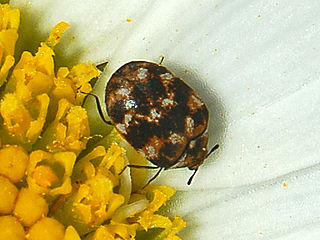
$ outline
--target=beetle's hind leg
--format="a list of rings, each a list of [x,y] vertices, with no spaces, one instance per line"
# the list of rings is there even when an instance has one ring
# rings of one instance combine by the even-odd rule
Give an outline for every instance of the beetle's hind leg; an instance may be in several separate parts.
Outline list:
[[[83,92],[84,91],[80,91],[80,93],[86,94],[87,96],[91,96],[95,98],[96,103],[99,114],[102,120],[107,124],[112,125],[112,122],[108,120],[107,121],[103,113],[101,103],[98,97],[98,96],[95,95],[95,94]]]
[[[187,184],[187,185],[191,185],[193,179],[198,170],[198,169],[197,167],[189,178]]]
[[[144,184],[144,187],[142,189],[146,188],[152,181],[156,179],[164,168],[162,167],[161,167],[154,176],[150,179],[148,181],[146,184],[145,186]]]
[[[126,165],[120,172],[119,175],[121,175],[127,168],[128,167],[135,168],[154,169],[159,169],[155,175],[150,179],[148,181],[145,186],[141,189],[143,189],[149,185],[152,181],[156,179],[164,168],[162,167],[156,166],[140,165],[134,165],[128,164],[130,165]]]
[[[152,169],[156,169],[160,168],[159,166],[155,166],[141,165],[134,165],[131,164],[127,165],[122,169],[118,175],[121,175],[127,168],[128,167],[133,168],[137,168]]]

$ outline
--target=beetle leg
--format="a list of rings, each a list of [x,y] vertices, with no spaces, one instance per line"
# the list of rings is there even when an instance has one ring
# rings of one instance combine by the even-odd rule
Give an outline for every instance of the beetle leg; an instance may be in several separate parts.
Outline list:
[[[140,165],[134,165],[128,164],[130,165],[127,165],[122,169],[118,175],[120,175],[125,171],[127,167],[138,168],[153,169],[158,169],[159,167],[160,166],[156,166]]]
[[[141,189],[144,189],[146,187],[154,180],[158,177],[160,173],[164,168],[160,168],[157,172],[152,178],[148,180],[147,184]]]
[[[159,56],[161,57],[159,64],[160,65],[161,65],[164,59],[164,56],[163,55]]]
[[[198,170],[198,168],[196,168],[193,173],[188,180],[187,185],[190,185],[195,175]]]
[[[98,111],[101,118],[106,124],[112,125],[112,122],[108,120],[106,120],[106,118],[104,116],[101,105],[99,98],[95,94],[83,92],[81,91],[79,92],[87,95],[87,96],[89,95],[94,97],[96,102]]]

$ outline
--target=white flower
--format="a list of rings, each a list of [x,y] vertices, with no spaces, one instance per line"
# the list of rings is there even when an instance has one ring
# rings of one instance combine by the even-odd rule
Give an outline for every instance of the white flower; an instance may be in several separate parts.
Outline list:
[[[98,1],[70,0],[59,1],[47,0],[15,0],[10,3],[21,10],[21,29],[39,37],[39,41],[33,40],[34,45],[46,38],[52,26],[61,21],[69,22],[70,26],[57,50],[57,58],[74,60],[65,64],[91,61],[98,63],[109,61],[105,71],[94,90],[103,99],[105,84],[111,73],[124,63],[136,59],[144,59],[158,62],[161,55],[165,56],[163,64],[188,82],[206,102],[210,111],[211,119],[209,127],[211,144],[220,143],[220,149],[209,157],[200,168],[191,186],[185,184],[191,172],[185,169],[166,171],[156,181],[177,188],[176,203],[171,203],[168,208],[186,220],[189,226],[179,234],[184,239],[315,239],[319,235],[320,165],[320,149],[318,145],[320,141],[320,80],[319,15],[320,5],[317,0],[300,1],[296,0],[216,1],[168,0],[146,1],[102,0]],[[98,133],[103,125],[102,121],[97,120],[92,133]],[[100,118],[90,107],[89,115]]]

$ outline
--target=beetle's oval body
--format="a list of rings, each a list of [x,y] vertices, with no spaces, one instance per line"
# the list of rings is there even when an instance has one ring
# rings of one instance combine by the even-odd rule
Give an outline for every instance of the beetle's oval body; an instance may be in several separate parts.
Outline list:
[[[206,132],[208,120],[208,110],[205,104],[195,92],[181,79],[177,77],[165,67],[155,63],[143,61],[132,61],[119,68],[111,77],[106,88],[106,100],[107,112],[115,127],[118,131],[132,146],[146,157],[149,161],[158,166],[166,169],[171,168],[187,167],[195,171],[207,156],[207,146],[208,138]]]

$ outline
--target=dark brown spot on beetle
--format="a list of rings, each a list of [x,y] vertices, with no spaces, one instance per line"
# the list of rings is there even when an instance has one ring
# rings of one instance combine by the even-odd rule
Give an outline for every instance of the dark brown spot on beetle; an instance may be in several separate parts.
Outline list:
[[[165,155],[172,158],[173,157],[175,156],[176,152],[177,151],[179,147],[178,145],[166,142],[165,142],[162,148],[161,149],[161,153],[162,151],[163,155]]]
[[[123,100],[118,100],[120,101],[115,102],[110,109],[109,114],[109,115],[113,120],[114,122],[118,123],[123,121],[123,117],[126,111],[124,107]]]

